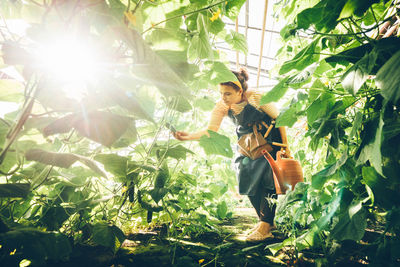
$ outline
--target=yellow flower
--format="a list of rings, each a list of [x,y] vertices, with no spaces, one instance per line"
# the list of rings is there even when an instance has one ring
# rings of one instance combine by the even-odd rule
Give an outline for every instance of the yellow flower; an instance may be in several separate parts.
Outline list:
[[[218,8],[217,12],[214,12],[212,17],[210,19],[212,22],[218,19],[221,12],[220,8],[219,10]]]
[[[201,264],[204,262],[204,259],[201,259],[198,261],[200,265]]]
[[[123,186],[122,189],[122,193],[126,192],[128,188],[125,186]]]
[[[128,20],[133,26],[136,26],[137,22],[136,24],[136,16],[130,12],[129,11],[125,11],[124,14],[125,16]]]

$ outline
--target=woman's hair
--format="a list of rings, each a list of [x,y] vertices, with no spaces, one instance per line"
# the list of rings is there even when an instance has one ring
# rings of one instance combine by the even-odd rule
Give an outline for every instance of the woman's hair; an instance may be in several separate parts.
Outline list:
[[[249,75],[246,69],[244,68],[240,68],[239,71],[232,71],[232,73],[236,76],[242,87],[244,93],[248,89],[248,85],[247,82],[249,79]],[[225,82],[220,84],[230,86],[235,89],[234,90],[238,91],[242,88],[239,88],[239,86],[233,82],[229,81],[230,82]]]

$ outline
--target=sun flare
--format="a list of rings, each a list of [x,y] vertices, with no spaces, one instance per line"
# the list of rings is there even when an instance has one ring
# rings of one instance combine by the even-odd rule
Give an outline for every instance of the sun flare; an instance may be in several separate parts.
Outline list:
[[[56,41],[47,43],[41,46],[36,56],[39,63],[40,67],[48,76],[52,80],[63,83],[63,89],[66,95],[76,99],[80,99],[86,87],[87,83],[95,80],[99,65],[99,60],[94,49],[87,43],[71,38],[57,39]]]

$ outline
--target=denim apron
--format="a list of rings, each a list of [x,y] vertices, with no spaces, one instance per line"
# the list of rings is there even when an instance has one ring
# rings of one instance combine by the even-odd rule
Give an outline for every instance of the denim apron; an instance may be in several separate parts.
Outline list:
[[[254,196],[258,188],[262,187],[268,190],[275,190],[275,185],[274,185],[272,169],[268,161],[263,157],[253,160],[241,154],[235,161],[238,167],[237,175],[239,188],[239,194],[244,195]],[[270,125],[272,120],[267,114],[259,110],[250,104],[247,104],[239,114],[235,115],[233,114],[232,110],[229,110],[228,115],[236,125],[236,132],[239,139],[242,135],[253,132],[253,124],[259,124],[262,120],[268,125]],[[268,143],[277,142],[281,143],[282,141],[281,136],[278,129],[274,127],[269,135],[266,139]],[[269,153],[275,158],[276,157],[276,153],[280,148],[273,145],[273,151]],[[263,126],[259,132],[265,135],[267,129]]]

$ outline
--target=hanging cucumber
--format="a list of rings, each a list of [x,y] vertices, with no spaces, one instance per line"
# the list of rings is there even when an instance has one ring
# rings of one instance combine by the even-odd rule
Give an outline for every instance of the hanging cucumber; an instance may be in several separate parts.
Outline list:
[[[133,182],[128,190],[128,192],[129,202],[133,203],[134,201],[134,192],[135,186]]]
[[[166,182],[168,178],[168,172],[162,169],[160,169],[157,174],[156,179],[155,177],[154,187],[161,188],[163,188],[164,187]]]
[[[153,215],[153,211],[149,210],[147,213],[147,223],[150,223],[152,220]]]

